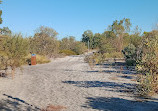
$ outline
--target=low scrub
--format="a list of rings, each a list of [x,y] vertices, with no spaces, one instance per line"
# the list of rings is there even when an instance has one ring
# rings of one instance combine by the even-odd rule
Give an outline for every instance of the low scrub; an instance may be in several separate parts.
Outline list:
[[[60,53],[63,54],[67,55],[68,56],[73,55],[77,55],[74,51],[68,50],[61,50]]]
[[[106,59],[111,58],[122,58],[123,57],[122,53],[118,52],[114,52],[112,53],[103,53],[105,54],[99,53],[95,53],[91,55],[86,56],[85,59],[86,62],[94,64],[102,64]]]
[[[158,79],[158,76],[155,75],[155,76],[152,75],[148,73],[146,75],[143,75],[142,74],[138,76],[138,80],[137,80],[139,83],[136,88],[137,88],[137,94],[138,94],[138,96],[141,96],[141,97],[148,97],[148,96],[151,96],[154,95],[155,93],[158,93],[158,81],[155,82],[155,81],[153,81],[153,78],[155,78],[155,76],[156,76],[156,79]]]
[[[101,65],[105,60],[104,55],[100,53],[95,53],[91,55],[87,55],[84,60],[84,61],[88,63],[91,68],[92,70],[93,68],[96,64],[100,64]]]
[[[103,56],[104,54],[104,58],[123,58],[123,54],[119,52],[113,52],[109,53],[104,53]]]
[[[144,96],[151,96],[155,94],[158,94],[158,31],[151,31],[153,32],[144,33],[144,34],[141,45],[141,59],[136,66],[139,73],[141,73],[141,75],[138,80],[139,84],[137,88],[139,95]]]

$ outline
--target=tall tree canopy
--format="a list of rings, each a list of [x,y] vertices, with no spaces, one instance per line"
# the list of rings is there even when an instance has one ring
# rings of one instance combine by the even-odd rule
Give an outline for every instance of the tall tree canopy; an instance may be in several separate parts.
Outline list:
[[[2,10],[0,10],[0,24],[2,24],[2,20],[1,16],[2,14]],[[0,0],[0,4],[3,2]]]
[[[92,31],[90,30],[85,31],[82,35],[82,42],[85,42],[86,44],[87,47],[88,45],[88,41],[89,43],[90,48],[93,48],[93,38],[94,36]]]
[[[35,34],[33,38],[30,38],[30,44],[31,44],[30,48],[31,46],[30,50],[33,54],[34,53],[42,55],[52,56],[53,53],[56,53],[59,46],[58,41],[57,42],[56,37],[58,33],[53,29],[49,27],[46,27],[42,26],[37,29]]]

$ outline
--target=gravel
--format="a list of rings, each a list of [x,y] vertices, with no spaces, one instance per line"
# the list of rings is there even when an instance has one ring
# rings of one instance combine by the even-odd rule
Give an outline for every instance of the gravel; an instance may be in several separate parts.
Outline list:
[[[84,55],[77,56],[68,56],[64,58],[59,58],[54,60],[50,63],[46,64],[31,66],[23,66],[23,71],[17,70],[16,77],[12,81],[11,77],[4,78],[0,78],[0,111],[37,111],[43,108],[45,108],[49,105],[60,106],[67,107],[62,111],[158,111],[158,98],[155,98],[149,101],[138,101],[131,92],[131,89],[133,89],[136,81],[131,81],[135,78],[134,74],[126,69],[120,70],[119,67],[109,66],[106,63],[102,68],[102,72],[100,72],[100,67],[96,66],[92,71],[87,63],[84,62]]]

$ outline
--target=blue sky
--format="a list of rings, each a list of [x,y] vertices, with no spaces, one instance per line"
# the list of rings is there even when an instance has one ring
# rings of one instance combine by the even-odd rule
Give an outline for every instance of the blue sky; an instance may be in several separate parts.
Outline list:
[[[42,25],[51,27],[59,33],[58,38],[60,39],[67,36],[75,36],[77,40],[80,40],[83,32],[88,29],[93,31],[95,33],[101,33],[105,31],[108,25],[112,24],[113,21],[117,19],[118,20],[125,18],[130,18],[133,28],[137,25],[144,31],[151,31],[154,24],[158,23],[158,0],[3,0],[3,2],[0,6],[3,12],[2,19],[3,17],[3,23],[0,27],[7,26],[15,33],[21,32],[25,35],[29,36],[34,34],[35,29]]]

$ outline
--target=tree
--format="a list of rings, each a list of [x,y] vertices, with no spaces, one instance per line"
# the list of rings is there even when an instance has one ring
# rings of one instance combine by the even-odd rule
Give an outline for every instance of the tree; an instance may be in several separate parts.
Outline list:
[[[58,53],[59,43],[56,38],[56,37],[58,33],[53,29],[49,27],[46,27],[42,26],[37,29],[35,34],[33,38],[31,36],[30,41],[30,48],[31,46],[30,50],[33,54],[34,53],[42,55],[45,55],[50,57],[54,55],[52,54],[54,54]]]
[[[11,31],[8,27],[2,27],[4,28],[0,28],[0,34],[3,35],[7,36],[11,35],[12,32]]]
[[[140,48],[142,53],[141,60],[137,66],[138,72],[139,70],[142,74],[139,83],[140,81],[139,87],[138,85],[138,90],[141,96],[148,96],[148,95],[150,96],[155,93],[158,93],[158,31],[154,30],[151,32],[145,32],[143,35],[142,43],[141,44],[141,48]]]
[[[86,44],[86,46],[88,46],[88,42],[89,42],[89,46],[92,50],[93,46],[93,36],[94,38],[93,33],[91,30],[89,30],[85,31],[82,35],[82,42],[85,42]]]
[[[2,14],[2,10],[0,10],[0,24],[2,24],[2,20],[1,16]],[[0,4],[3,2],[0,0]]]
[[[130,19],[125,18],[119,21],[118,20],[114,21],[112,25],[110,27],[109,25],[109,30],[113,32],[118,38],[118,46],[117,47],[119,52],[121,52],[123,49],[123,38],[124,34],[129,32],[130,30],[131,22],[130,24]]]
[[[12,74],[12,78],[14,78],[15,70],[16,68],[21,66],[25,61],[25,57],[28,53],[28,48],[29,50],[28,44],[29,46],[27,39],[24,39],[21,34],[14,34],[16,35],[12,35],[7,37],[1,41],[0,50],[0,57],[1,61],[0,62],[0,66],[5,68],[6,70],[9,66],[11,68]]]
[[[83,54],[87,49],[84,43],[79,41],[76,41],[75,44],[73,51],[78,55],[81,54]]]
[[[95,33],[93,39],[93,45],[92,43],[93,48],[98,48],[99,47],[99,43],[101,38],[101,34],[99,33]]]
[[[84,43],[79,41],[76,41],[74,37],[72,36],[68,36],[70,37],[64,38],[60,41],[60,50],[61,52],[65,51],[69,52],[72,51],[77,54],[79,55],[80,54],[84,53],[87,48],[86,47]]]
[[[74,46],[75,46],[75,42],[76,42],[74,37],[72,36],[68,36],[70,37],[66,37],[61,40],[60,45],[60,50],[73,50]]]
[[[106,32],[102,33],[102,36],[109,38],[116,38],[116,36],[114,32],[112,31],[104,31]]]
[[[101,37],[99,44],[99,50],[102,54],[105,53],[111,53],[115,51],[116,50],[114,46],[114,42],[115,42],[113,39],[104,37]]]

